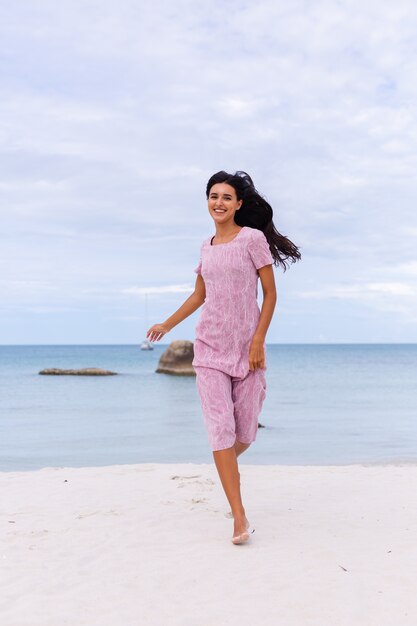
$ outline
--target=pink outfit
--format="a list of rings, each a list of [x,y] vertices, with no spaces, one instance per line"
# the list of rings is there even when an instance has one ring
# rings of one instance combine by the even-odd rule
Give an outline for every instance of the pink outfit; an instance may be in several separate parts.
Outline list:
[[[265,235],[261,231],[248,227],[243,227],[232,241],[222,244],[211,245],[211,238],[204,241],[201,248],[201,258],[195,272],[202,275],[205,285],[206,297],[200,319],[196,327],[193,365],[197,375],[197,384],[209,438],[213,451],[233,446],[236,438],[244,443],[249,443],[255,440],[257,432],[257,420],[265,396],[266,386],[264,369],[249,370],[249,348],[259,320],[260,310],[257,301],[258,268],[274,263]]]
[[[258,419],[266,393],[265,370],[258,368],[248,373],[245,378],[231,377],[222,371],[204,367],[196,367],[196,382],[201,401],[202,410],[209,441],[213,451],[232,447],[237,440],[243,443],[251,443],[255,441],[258,428]]]

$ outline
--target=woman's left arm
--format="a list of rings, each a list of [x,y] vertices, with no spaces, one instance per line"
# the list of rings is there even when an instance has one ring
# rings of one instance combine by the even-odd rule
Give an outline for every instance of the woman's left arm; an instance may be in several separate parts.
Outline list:
[[[250,346],[249,355],[249,369],[252,370],[265,367],[265,358],[264,345],[266,336],[274,311],[277,299],[274,275],[272,265],[266,265],[258,270],[263,292],[263,301],[258,324]]]

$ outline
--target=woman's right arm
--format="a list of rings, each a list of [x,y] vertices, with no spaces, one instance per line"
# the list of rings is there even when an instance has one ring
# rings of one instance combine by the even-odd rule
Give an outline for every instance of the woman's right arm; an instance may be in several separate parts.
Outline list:
[[[197,310],[204,302],[206,296],[204,280],[200,274],[197,276],[194,291],[178,310],[173,313],[164,323],[153,325],[148,331],[146,337],[152,342],[158,341],[173,328]]]

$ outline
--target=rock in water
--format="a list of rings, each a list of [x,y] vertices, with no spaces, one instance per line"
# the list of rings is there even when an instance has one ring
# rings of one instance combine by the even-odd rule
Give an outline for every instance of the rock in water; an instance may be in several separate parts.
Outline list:
[[[156,371],[158,373],[165,373],[175,375],[195,375],[195,371],[192,365],[192,361],[194,356],[193,343],[187,340],[176,340],[171,343],[161,356]]]
[[[94,376],[104,376],[115,375],[118,373],[98,368],[87,368],[72,370],[74,369],[67,369],[52,368],[48,369],[40,370],[39,374],[44,375],[71,375]]]

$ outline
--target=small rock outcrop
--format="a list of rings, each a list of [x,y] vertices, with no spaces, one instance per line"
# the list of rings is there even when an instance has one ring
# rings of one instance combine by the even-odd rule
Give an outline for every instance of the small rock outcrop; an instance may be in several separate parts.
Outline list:
[[[39,372],[40,375],[68,375],[91,376],[104,376],[115,375],[118,373],[98,368],[67,369],[50,368],[48,369],[44,369]]]
[[[195,376],[195,371],[192,365],[192,361],[194,356],[193,343],[187,340],[176,340],[171,343],[161,356],[156,371],[158,373],[163,373],[175,375],[191,376]]]

